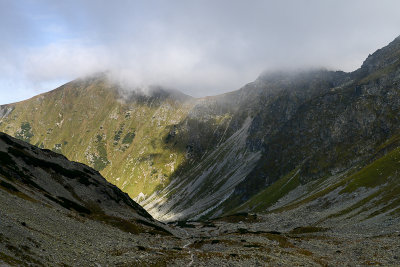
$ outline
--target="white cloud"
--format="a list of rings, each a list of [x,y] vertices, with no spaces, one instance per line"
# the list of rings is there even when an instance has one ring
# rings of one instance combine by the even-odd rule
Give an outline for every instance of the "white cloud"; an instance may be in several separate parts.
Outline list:
[[[171,1],[105,1],[83,0],[59,1],[41,0],[9,5],[9,1],[0,1],[0,29],[3,38],[0,47],[0,90],[0,103],[6,103],[5,96],[10,87],[31,92],[25,96],[52,89],[45,87],[98,71],[111,70],[115,78],[132,86],[142,86],[157,84],[175,88],[196,96],[210,95],[237,89],[256,78],[264,70],[320,66],[351,71],[359,67],[368,54],[385,45],[399,34],[400,18],[397,14],[400,9],[400,2],[392,0],[375,1],[369,0],[346,0],[250,1],[235,0]]]
[[[73,78],[90,74],[91,73],[103,70],[109,64],[106,57],[107,53],[104,47],[100,46],[82,44],[81,40],[69,40],[38,47],[26,49],[25,53],[22,72],[26,75],[27,79],[36,82],[55,79],[61,79],[65,77]]]

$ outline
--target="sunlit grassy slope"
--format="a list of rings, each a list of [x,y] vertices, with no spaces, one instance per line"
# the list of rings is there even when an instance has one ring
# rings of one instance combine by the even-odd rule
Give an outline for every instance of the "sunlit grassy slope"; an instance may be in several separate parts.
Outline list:
[[[175,91],[154,87],[146,94],[126,90],[109,81],[102,75],[76,80],[50,92],[19,103],[0,106],[0,130],[30,143],[62,153],[70,159],[88,164],[101,172],[106,178],[140,202],[154,216],[168,220],[214,217],[242,210],[259,211],[291,209],[321,201],[326,208],[344,198],[347,204],[331,210],[343,212],[356,204],[358,208],[376,204],[370,214],[397,208],[397,180],[398,174],[397,151],[400,127],[400,38],[396,38],[393,42],[369,56],[358,70],[348,73],[339,71],[317,70],[288,71],[265,73],[239,90],[217,96],[195,99]]]
[[[342,199],[343,203],[347,200],[360,196],[359,199],[350,205],[339,206],[336,211],[329,215],[328,218],[339,216],[355,216],[361,213],[367,213],[369,218],[386,212],[392,215],[400,215],[400,147],[399,145],[400,135],[395,135],[384,144],[378,148],[378,153],[372,157],[371,161],[351,169],[337,178],[327,177],[322,178],[311,184],[303,186],[305,190],[298,194],[284,205],[277,205],[280,199],[293,193],[300,184],[298,172],[294,171],[279,180],[271,186],[260,192],[235,210],[234,212],[241,211],[265,212],[266,211],[279,212],[292,210],[302,206],[309,205],[314,201],[319,201],[328,208],[333,200]]]
[[[185,159],[185,148],[173,147],[165,141],[172,127],[183,119],[193,104],[189,97],[183,96],[177,97],[166,94],[156,94],[152,96],[143,95],[130,97],[122,97],[116,87],[101,77],[96,76],[71,82],[57,89],[25,101],[10,105],[14,109],[8,117],[1,120],[0,130],[43,148],[47,148],[66,155],[69,159],[87,164],[98,170],[108,179],[133,197],[137,196],[140,192],[147,194],[153,192],[154,188],[167,182],[170,176],[174,171]]]

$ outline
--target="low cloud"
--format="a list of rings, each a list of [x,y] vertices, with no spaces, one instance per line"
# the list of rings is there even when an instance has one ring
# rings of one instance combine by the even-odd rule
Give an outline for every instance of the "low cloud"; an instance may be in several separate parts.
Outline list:
[[[376,1],[362,0],[346,1],[342,0],[332,1],[303,0],[297,1],[230,1],[226,0],[216,1],[127,1],[121,0],[116,2],[87,0],[55,1],[46,0],[13,2],[0,0],[0,27],[2,34],[0,57],[0,103],[28,97],[75,78],[101,71],[109,71],[114,79],[132,88],[158,85],[175,88],[193,96],[211,95],[234,90],[253,80],[263,71],[287,68],[325,67],[329,69],[351,71],[359,67],[368,54],[385,45],[399,34],[400,17],[396,14],[400,8],[400,2],[390,0]],[[10,97],[7,91],[14,90],[16,98]]]

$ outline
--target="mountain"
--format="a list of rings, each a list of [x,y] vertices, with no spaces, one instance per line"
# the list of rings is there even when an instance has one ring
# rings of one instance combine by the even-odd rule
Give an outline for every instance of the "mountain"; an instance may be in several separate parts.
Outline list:
[[[189,97],[178,92],[156,88],[152,88],[145,93],[121,90],[118,85],[108,82],[105,76],[100,74],[88,78],[76,80],[48,93],[37,96],[29,100],[0,107],[2,131],[43,148],[47,148],[56,152],[62,153],[69,158],[86,164],[99,171],[112,182],[132,196],[136,196],[141,192],[147,194],[153,191],[155,187],[166,182],[173,171],[174,167],[184,160],[184,155],[171,146],[166,144],[162,138],[169,132],[169,127],[178,122],[184,117],[191,105]]]
[[[122,88],[101,75],[76,80],[57,89],[25,101],[0,107],[0,130],[33,144],[60,152],[72,159],[89,165],[100,171],[111,182],[134,198],[154,217],[166,221],[181,219],[207,219],[242,211],[294,210],[300,207],[310,208],[317,202],[326,207],[326,213],[320,216],[321,221],[335,214],[343,215],[372,207],[370,214],[359,213],[365,217],[397,212],[398,205],[397,192],[398,166],[396,162],[400,124],[399,120],[400,38],[396,38],[393,42],[369,56],[358,70],[350,73],[321,70],[271,72],[260,75],[257,80],[236,91],[221,95],[197,99],[159,87],[145,93]]]
[[[332,87],[329,91],[320,94],[309,101],[296,111],[296,115],[283,127],[279,134],[264,143],[265,155],[264,161],[259,168],[267,182],[280,176],[281,181],[290,178],[292,190],[296,185],[304,185],[311,181],[315,183],[326,183],[330,178],[328,193],[341,187],[341,193],[348,193],[366,190],[370,192],[368,198],[363,199],[365,205],[375,206],[378,202],[382,206],[380,212],[396,208],[399,203],[396,194],[382,198],[384,194],[397,190],[399,164],[396,160],[398,152],[400,132],[400,37],[368,57],[359,70],[348,74],[348,81]],[[242,189],[246,190],[252,182],[248,182],[242,185]],[[271,204],[263,202],[263,206]]]
[[[181,221],[166,225],[156,221],[142,208],[115,186],[108,183],[97,171],[83,164],[70,161],[60,154],[45,149],[41,149],[0,132],[0,265],[5,266],[183,266],[197,265],[205,266],[306,265],[398,265],[400,249],[398,245],[400,236],[395,230],[399,229],[400,221],[393,218],[385,224],[369,221],[353,224],[342,221],[330,223],[316,223],[310,220],[306,223],[301,217],[293,217],[293,213],[289,214],[255,214],[241,213],[200,222],[187,222]]]
[[[105,180],[97,171],[80,163],[71,162],[61,155],[49,150],[43,150],[0,132],[0,208],[1,212],[0,233],[0,259],[12,265],[17,265],[31,263],[35,265],[52,265],[60,261],[65,263],[73,261],[77,264],[86,260],[76,258],[80,253],[79,249],[94,245],[102,240],[102,234],[114,235],[147,235],[172,236],[170,228],[153,219],[142,207],[129,198],[127,194]],[[84,242],[87,237],[93,238],[93,244],[88,245]],[[98,245],[104,249],[104,245]]]

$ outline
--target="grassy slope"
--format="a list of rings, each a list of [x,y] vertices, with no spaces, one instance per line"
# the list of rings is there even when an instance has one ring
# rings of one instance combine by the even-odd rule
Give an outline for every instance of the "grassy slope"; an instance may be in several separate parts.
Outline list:
[[[141,192],[148,194],[152,192],[156,186],[163,185],[176,168],[185,160],[185,151],[174,148],[164,142],[171,126],[180,122],[186,115],[192,104],[183,104],[172,99],[167,99],[161,103],[143,102],[134,102],[128,104],[118,100],[116,90],[102,79],[90,82],[78,80],[43,95],[15,104],[15,109],[10,116],[3,120],[0,125],[0,130],[36,145],[62,153],[72,160],[82,162],[100,170],[102,174],[132,197],[136,196]]]
[[[318,179],[316,188],[309,188],[308,195],[285,207],[289,209],[319,198],[340,187],[345,187],[340,194],[348,194],[364,187],[380,186],[397,174],[386,173],[394,163],[384,164],[387,158],[374,164],[385,165],[374,172],[366,167],[355,174],[348,174],[343,180],[336,180],[326,188],[318,188],[318,182],[323,182],[331,170],[345,170],[358,164],[375,146],[379,146],[393,132],[398,124],[397,93],[396,87],[399,75],[399,63],[388,59],[399,57],[390,53],[392,49],[385,49],[378,53],[389,51],[387,56],[370,66],[378,66],[370,72],[364,73],[370,67],[360,68],[360,76],[355,71],[353,84],[327,91],[298,107],[286,104],[297,100],[299,95],[279,95],[267,109],[269,97],[259,98],[268,91],[262,86],[259,93],[250,87],[234,93],[238,98],[228,96],[219,103],[212,101],[197,111],[198,116],[187,117],[189,112],[193,113],[193,103],[184,103],[169,98],[160,103],[140,101],[127,104],[117,100],[116,91],[103,81],[81,81],[71,83],[50,93],[16,104],[16,108],[6,120],[0,121],[0,130],[34,144],[61,152],[71,159],[85,163],[96,168],[113,183],[133,197],[142,192],[147,195],[168,184],[177,169],[183,177],[198,176],[205,170],[195,168],[197,161],[204,161],[216,147],[237,129],[243,120],[229,116],[231,103],[240,103],[240,113],[244,116],[244,110],[255,105],[253,101],[258,100],[257,105],[260,109],[249,109],[252,120],[250,138],[246,138],[246,146],[256,150],[271,149],[266,154],[275,156],[267,158],[268,162],[260,161],[261,171],[248,176],[264,178],[261,182],[245,183],[258,188],[247,195],[260,192],[238,208],[263,211],[303,183]],[[302,93],[304,88],[327,89],[332,85],[323,79],[316,83],[307,80],[299,85]],[[280,130],[267,146],[263,142],[268,139],[266,134],[272,126]],[[292,123],[286,123],[284,118],[276,119],[277,115],[292,109],[297,111],[290,116]],[[220,165],[227,153],[222,153],[204,164]],[[170,132],[178,124],[177,130],[182,132],[167,142]],[[191,149],[199,153],[188,161],[186,152]],[[254,92],[254,97],[247,97],[248,103],[237,101]],[[271,186],[259,192],[265,185],[262,181],[267,181]],[[240,188],[242,197],[250,187]],[[310,158],[307,166],[301,166],[305,158]],[[330,129],[332,122],[337,122],[337,127]],[[204,184],[214,178],[209,174]],[[172,190],[169,194],[173,195],[180,191]],[[380,59],[379,55],[369,60]],[[396,186],[385,188],[390,191]],[[282,89],[278,83],[277,92]]]
[[[280,198],[284,196],[292,190],[294,189],[300,184],[297,170],[294,170],[287,175],[283,177],[264,190],[254,196],[249,200],[245,203],[233,211],[234,212],[243,210],[248,209],[253,211],[257,210],[258,211],[263,211],[273,204],[277,202]]]
[[[400,135],[395,135],[384,144],[377,149],[381,151],[390,147],[395,146],[392,150],[368,164],[355,170],[350,171],[338,180],[333,180],[334,182],[327,186],[321,187],[320,185],[328,178],[322,178],[312,187],[308,187],[308,192],[292,202],[288,204],[278,208],[272,211],[278,212],[290,210],[310,203],[318,199],[322,199],[335,190],[339,190],[339,196],[350,196],[362,190],[377,190],[348,207],[343,209],[339,212],[334,213],[329,217],[341,216],[355,212],[352,216],[364,212],[368,212],[369,209],[378,207],[378,210],[373,212],[368,216],[374,216],[386,212],[393,214],[400,213],[400,148],[398,145],[400,139]],[[246,210],[261,212],[265,211],[283,197],[296,188],[300,183],[296,171],[293,171],[253,197],[233,212]]]

